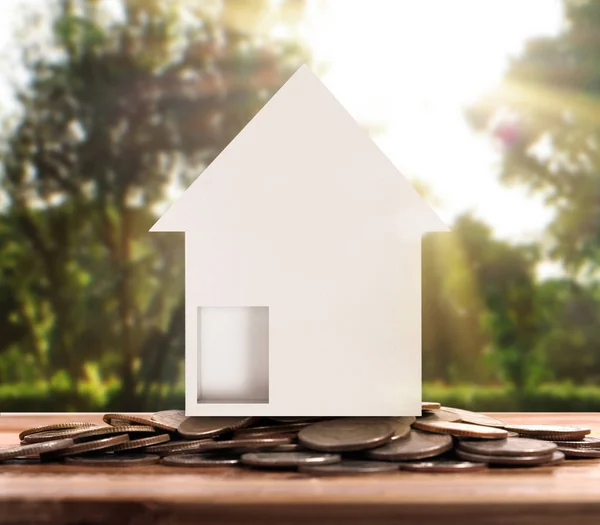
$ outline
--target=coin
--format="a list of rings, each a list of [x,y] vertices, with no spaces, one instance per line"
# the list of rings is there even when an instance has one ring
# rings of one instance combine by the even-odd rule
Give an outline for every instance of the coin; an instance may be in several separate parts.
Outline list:
[[[118,452],[140,448],[142,448],[160,444],[167,442],[171,439],[169,434],[159,434],[159,435],[143,438],[131,440],[122,443],[115,446],[110,449],[111,452]]]
[[[156,455],[144,454],[108,454],[81,456],[73,456],[65,458],[65,463],[68,464],[82,466],[118,467],[133,466],[139,466],[155,464],[159,462],[160,457]]]
[[[30,435],[35,434],[46,431],[63,430],[79,428],[86,428],[98,426],[92,423],[86,422],[67,422],[63,423],[56,423],[35,427],[22,431],[19,435],[19,440],[24,440],[25,437]]]
[[[25,436],[24,441],[28,443],[38,443],[50,440],[66,438],[71,438],[78,442],[85,439],[107,435],[128,433],[126,434],[154,434],[155,430],[151,427],[138,425],[132,426],[122,426],[116,427],[105,425],[107,426],[97,426],[89,428],[77,428],[68,430],[46,431]]]
[[[180,454],[166,457],[162,459],[161,463],[168,466],[189,467],[216,467],[233,466],[239,464],[239,458],[233,457],[225,457],[209,454]]]
[[[147,418],[123,414],[118,414],[110,413],[103,416],[103,421],[108,424],[116,427],[138,425],[151,427],[151,428],[169,431],[175,431],[171,425],[161,423],[161,422]]]
[[[421,409],[424,410],[438,410],[441,408],[441,404],[437,402],[429,402],[423,401],[421,404]]]
[[[199,439],[217,436],[230,431],[241,428],[250,424],[254,419],[250,417],[188,417],[180,424],[177,430],[180,435],[188,439]]]
[[[40,443],[20,445],[5,449],[0,449],[0,461],[24,457],[37,455],[49,452],[59,451],[67,448],[73,445],[73,439],[62,439],[60,440],[48,441]]]
[[[391,439],[392,441],[406,437],[410,433],[411,429],[411,425],[416,421],[416,418],[412,416],[406,416],[402,417],[394,417],[386,418],[386,421],[391,424],[394,429],[394,433]]]
[[[326,465],[300,465],[298,468],[299,472],[314,475],[330,476],[341,475],[350,475],[371,474],[391,472],[398,472],[399,468],[398,464],[388,462],[342,459],[340,462]]]
[[[339,454],[310,452],[260,452],[256,453],[251,453],[243,454],[240,459],[242,464],[258,467],[276,468],[287,467],[295,467],[300,465],[313,464],[327,464],[340,462],[341,458]]]
[[[189,447],[182,447],[173,449],[166,455],[172,455],[182,453],[180,452],[188,453],[192,451],[208,451],[229,449],[243,451],[249,451],[244,449],[258,450],[265,449],[269,449],[278,446],[291,443],[291,438],[286,438],[280,437],[276,438],[266,437],[262,438],[235,439],[218,441],[212,440],[207,440],[203,442],[198,442],[197,446]]]
[[[441,409],[439,410],[429,411],[416,419],[416,421],[428,422],[435,421],[442,421],[459,422],[461,421],[460,416],[454,413]]]
[[[504,426],[506,430],[517,432],[519,435],[541,439],[545,439],[553,441],[572,440],[582,439],[592,431],[588,428],[578,427],[574,426],[552,425],[538,425],[522,424],[516,425],[513,424]]]
[[[299,446],[296,442],[297,435],[288,433],[289,434],[280,434],[238,435],[234,435],[230,440],[224,440],[220,439],[215,441],[231,444],[231,450],[241,453],[250,452],[258,452],[267,449],[271,450],[277,447],[288,447],[292,445]]]
[[[366,456],[370,459],[392,461],[412,460],[423,459],[439,455],[451,449],[453,444],[451,436],[443,434],[436,434],[423,432],[413,429],[407,437],[397,440],[383,446],[367,451]]]
[[[565,459],[565,455],[564,453],[557,450],[558,451],[554,451],[551,460],[547,463],[546,463],[542,466],[555,466],[564,463]]]
[[[554,442],[558,444],[562,447],[574,448],[589,449],[600,449],[600,438],[595,437],[591,436],[587,436],[580,440],[575,440],[569,441],[563,440]]]
[[[522,456],[547,455],[555,451],[557,448],[556,444],[548,441],[537,440],[528,438],[510,438],[500,440],[493,440],[479,441],[463,440],[459,441],[458,446],[461,450],[478,454],[488,455],[511,456]]]
[[[9,465],[40,465],[41,461],[39,457],[31,456],[33,457],[20,457],[12,459],[6,460],[0,460],[2,467]]]
[[[304,451],[307,449],[298,443],[289,443],[287,444],[279,445],[272,448],[271,451],[274,452],[287,452]]]
[[[97,440],[80,443],[76,443],[68,448],[54,452],[50,452],[41,454],[42,459],[51,459],[61,457],[81,454],[94,451],[101,450],[123,443],[129,440],[127,433],[119,435],[103,438]]]
[[[234,436],[239,436],[248,437],[251,435],[255,437],[274,435],[278,435],[284,433],[297,432],[313,423],[310,421],[295,422],[283,423],[252,427],[242,428],[234,432]]]
[[[316,417],[271,417],[268,419],[270,419],[277,422],[286,423],[292,423],[310,421],[319,420],[324,418]]]
[[[364,450],[377,447],[390,441],[395,432],[394,426],[382,418],[339,418],[315,423],[301,430],[298,435],[300,443],[310,449],[322,451],[353,451]]]
[[[43,464],[49,461],[63,459],[72,465],[128,465],[157,463],[157,456],[166,456],[163,465],[207,467],[240,465],[272,468],[297,469],[310,475],[360,474],[406,470],[413,472],[459,472],[481,469],[481,465],[542,467],[560,465],[566,458],[600,458],[600,437],[588,436],[589,429],[576,426],[548,425],[507,425],[502,429],[500,420],[466,410],[425,403],[420,417],[314,418],[310,417],[238,418],[187,418],[182,410],[160,411],[148,417],[118,413],[104,414],[104,421],[110,424],[101,426],[91,423],[67,422],[35,427],[21,432],[22,445],[17,447],[0,445],[0,465]],[[175,429],[181,426],[184,433],[187,425],[188,439],[170,439]],[[454,442],[459,460],[442,455],[452,448]],[[337,463],[312,464],[317,461],[331,460],[332,455]],[[206,437],[202,439],[190,439],[195,435]],[[343,458],[335,452],[347,452]],[[239,461],[243,454],[247,463]]]
[[[538,466],[546,464],[553,460],[553,453],[542,455],[520,456],[500,456],[476,454],[457,449],[455,454],[460,458],[469,461],[485,463],[492,465],[513,466]]]
[[[585,449],[579,448],[563,447],[559,446],[558,451],[562,452],[566,457],[570,459],[583,458],[600,458],[600,450],[596,449]]]
[[[152,421],[159,423],[164,427],[168,427],[169,431],[173,432],[177,431],[178,426],[187,418],[183,410],[167,410],[154,413],[151,417]]]
[[[498,419],[478,413],[456,408],[446,407],[445,406],[441,408],[445,411],[456,414],[460,419],[464,423],[493,427],[503,428],[506,424],[504,422]]]
[[[423,421],[417,420],[413,426],[418,429],[430,432],[444,433],[456,436],[461,436],[494,439],[503,439],[507,437],[508,433],[506,430],[493,427],[487,427],[476,425],[446,421]]]
[[[172,440],[163,444],[148,446],[144,448],[144,452],[161,456],[165,456],[174,452],[184,453],[188,450],[193,451],[199,444],[214,441],[211,439],[205,439],[203,440]]]
[[[416,462],[408,462],[399,464],[401,470],[420,472],[445,473],[470,472],[483,470],[487,469],[487,464],[467,461],[445,460],[432,460],[434,461]]]
[[[394,433],[391,439],[392,440],[400,439],[408,435],[411,429],[411,425],[416,421],[416,417],[412,416],[395,416],[397,417],[392,417],[370,418],[371,421],[375,421],[376,419],[380,419],[387,424],[391,425],[394,429]]]

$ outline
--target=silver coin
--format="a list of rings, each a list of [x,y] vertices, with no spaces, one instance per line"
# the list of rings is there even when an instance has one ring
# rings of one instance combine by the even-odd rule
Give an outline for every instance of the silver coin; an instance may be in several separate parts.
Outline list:
[[[457,449],[456,454],[459,458],[468,461],[484,463],[501,466],[539,466],[547,464],[553,460],[553,453],[542,455],[520,456],[501,456],[476,454],[459,449]]]
[[[507,431],[503,429],[495,427],[487,427],[479,425],[446,421],[425,421],[419,420],[414,423],[414,427],[427,432],[438,433],[443,433],[459,437],[461,436],[468,437],[495,439],[506,439],[508,435]]]
[[[115,446],[109,449],[110,452],[114,452],[129,451],[134,449],[147,448],[154,445],[163,444],[170,441],[170,434],[159,434],[157,435],[146,438],[136,439],[130,440]]]
[[[259,452],[257,453],[248,453],[241,456],[241,463],[252,466],[270,468],[295,467],[302,465],[322,465],[340,462],[341,458],[339,454],[308,452]]]
[[[552,442],[532,439],[528,438],[507,438],[502,440],[488,440],[482,441],[464,440],[458,441],[458,447],[462,450],[478,454],[502,456],[524,456],[547,455],[555,451],[557,448],[556,444]]]
[[[432,460],[434,461],[398,463],[401,470],[417,472],[447,473],[468,472],[478,471],[487,469],[486,463],[480,463],[467,461],[445,460]]]
[[[307,448],[315,450],[336,452],[365,450],[379,446],[390,441],[395,432],[394,425],[382,418],[339,418],[331,420],[323,421],[312,424],[301,430],[298,435],[299,442]]]
[[[180,455],[168,456],[162,459],[161,463],[168,466],[185,467],[221,467],[234,466],[239,463],[239,458],[233,457],[220,456],[209,454],[182,454]]]
[[[460,422],[461,420],[460,416],[452,412],[445,410],[441,409],[439,410],[434,410],[426,412],[421,416],[416,419],[419,422],[444,421],[455,422]]]
[[[137,466],[150,465],[158,463],[160,459],[158,455],[140,454],[98,454],[100,455],[77,456],[66,457],[63,461],[67,464],[82,466],[105,467],[116,467]]]
[[[557,450],[557,451],[553,452],[553,454],[551,460],[547,463],[542,466],[555,466],[564,463],[565,459],[565,455],[564,453]]]
[[[568,440],[554,441],[562,447],[574,448],[587,449],[600,449],[600,438],[592,436],[587,436],[579,440],[575,440],[567,441]]]
[[[291,423],[311,421],[323,419],[324,418],[316,417],[272,417],[268,418],[279,423]]]
[[[109,425],[116,427],[131,426],[140,425],[170,432],[176,431],[171,425],[164,424],[159,421],[140,416],[117,413],[108,413],[103,416],[103,421]]]
[[[416,421],[416,417],[412,416],[395,417],[381,418],[382,420],[391,425],[394,429],[394,433],[391,439],[392,441],[406,437],[410,433],[411,429],[411,425]]]
[[[61,430],[49,431],[45,431],[25,436],[23,441],[29,443],[40,443],[46,441],[52,441],[58,439],[64,439],[71,438],[77,443],[87,440],[95,440],[101,436],[124,434],[131,435],[155,435],[156,431],[153,427],[138,425],[130,425],[114,426],[107,425],[103,426],[85,427]]]
[[[511,424],[504,427],[506,430],[516,432],[522,436],[553,441],[574,440],[582,439],[592,431],[588,428],[582,427],[561,425],[519,424]]]
[[[186,418],[184,410],[166,410],[155,413],[151,416],[152,421],[158,422],[164,427],[168,427],[170,432],[175,432],[179,426]]]
[[[8,460],[18,458],[32,456],[65,450],[74,445],[74,441],[69,438],[65,439],[62,439],[37,443],[21,445],[0,450],[0,461]]]
[[[199,439],[217,436],[229,432],[233,430],[247,426],[252,422],[253,418],[247,417],[188,417],[177,427],[177,432],[183,437],[189,439]]]
[[[171,455],[183,453],[200,452],[208,452],[216,450],[228,450],[240,453],[267,449],[271,449],[277,446],[289,444],[291,438],[280,437],[276,438],[266,437],[255,438],[224,440],[217,441],[215,440],[196,440],[194,446],[187,446],[183,445],[172,449],[164,455]]]
[[[374,474],[392,472],[398,472],[399,468],[398,464],[387,462],[360,460],[355,460],[345,459],[340,462],[326,465],[300,465],[298,468],[299,472],[314,475],[326,476],[347,475],[353,475]]]
[[[502,428],[505,426],[505,422],[495,418],[479,413],[457,408],[443,406],[442,410],[456,414],[462,422],[472,424],[485,426]]]
[[[63,422],[34,427],[23,431],[19,434],[19,438],[22,442],[25,437],[30,435],[48,431],[56,431],[71,430],[77,428],[88,428],[97,426],[96,424],[88,422]]]
[[[143,451],[147,453],[163,456],[176,452],[185,453],[186,450],[193,450],[198,447],[199,444],[214,441],[210,439],[196,440],[188,440],[180,439],[178,440],[172,440],[163,444],[146,446]]]
[[[387,461],[399,461],[423,459],[433,457],[444,453],[452,448],[453,444],[451,435],[428,433],[413,429],[407,437],[392,442],[383,446],[367,451],[366,456],[371,459]]]
[[[306,448],[301,445],[298,443],[290,443],[286,444],[278,445],[270,449],[271,452],[287,452],[306,451]]]
[[[103,438],[75,444],[67,448],[59,450],[45,452],[41,454],[41,458],[45,460],[51,460],[61,457],[82,455],[83,454],[100,450],[104,451],[106,449],[125,442],[129,440],[128,434],[121,434]]]
[[[557,450],[561,452],[569,459],[600,458],[600,449],[588,449],[565,447],[559,446]]]
[[[276,435],[295,433],[312,424],[312,421],[295,421],[297,422],[276,423],[272,423],[268,425],[256,426],[251,426],[239,429],[234,432],[234,437],[270,437]]]

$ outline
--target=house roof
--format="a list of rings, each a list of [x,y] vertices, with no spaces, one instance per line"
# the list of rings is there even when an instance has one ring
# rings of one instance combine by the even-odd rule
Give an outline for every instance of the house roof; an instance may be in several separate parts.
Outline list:
[[[277,221],[278,213],[289,209],[288,204],[301,202],[307,215],[313,207],[324,217],[347,222],[352,215],[357,215],[364,223],[372,212],[395,218],[389,227],[420,234],[432,231],[446,231],[450,230],[425,201],[312,71],[303,64],[221,153],[155,223],[150,231],[190,231],[209,222],[225,225],[219,227],[242,227],[248,214],[270,214],[264,221]],[[272,206],[262,206],[269,200]],[[252,203],[243,201],[253,199]]]

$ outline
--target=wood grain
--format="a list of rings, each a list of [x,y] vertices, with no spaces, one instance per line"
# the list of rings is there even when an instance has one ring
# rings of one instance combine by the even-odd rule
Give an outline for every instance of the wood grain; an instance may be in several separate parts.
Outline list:
[[[557,524],[600,525],[600,460],[572,460],[559,467],[527,469],[495,469],[485,472],[458,474],[397,473],[358,477],[315,479],[296,473],[263,472],[238,469],[180,469],[157,466],[126,468],[95,468],[60,465],[0,466],[0,524],[37,523],[185,524],[189,523],[250,524],[288,523],[377,524],[397,523],[485,525],[510,525]],[[18,443],[17,433],[24,428],[65,419],[101,422],[101,415],[72,415],[66,416],[0,416],[0,444]],[[600,414],[540,414],[490,414],[511,423],[551,423],[589,426],[600,436]]]

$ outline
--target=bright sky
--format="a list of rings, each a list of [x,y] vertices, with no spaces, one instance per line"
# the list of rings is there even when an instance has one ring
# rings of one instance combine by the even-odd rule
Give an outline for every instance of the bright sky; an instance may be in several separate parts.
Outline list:
[[[427,183],[438,202],[432,203],[440,215],[450,224],[455,214],[471,210],[493,227],[497,236],[514,240],[525,240],[537,237],[552,215],[538,199],[528,195],[520,188],[506,188],[498,183],[498,154],[488,139],[474,135],[464,120],[462,108],[500,81],[510,55],[518,53],[525,41],[532,36],[557,34],[562,22],[561,0],[325,0],[325,10],[311,21],[307,35],[317,60],[328,63],[330,69],[322,79],[358,121],[383,127],[383,131],[376,137],[377,143],[403,173]],[[3,15],[0,19],[0,49],[10,49],[10,36],[19,4],[47,4],[47,0],[2,0]],[[8,92],[0,81],[0,103]],[[553,269],[547,265],[541,274],[553,274]]]
[[[561,2],[554,0],[411,0],[327,0],[328,13],[311,29],[310,38],[318,58],[332,65],[323,80],[358,121],[385,125],[385,130],[375,140],[402,172],[427,183],[441,205],[434,205],[441,216],[449,221],[458,213],[471,209],[494,228],[498,236],[523,240],[539,232],[551,216],[541,203],[518,188],[506,188],[498,183],[498,154],[489,140],[475,135],[464,121],[462,108],[501,80],[509,55],[519,52],[524,42],[532,36],[556,34],[562,22]]]

